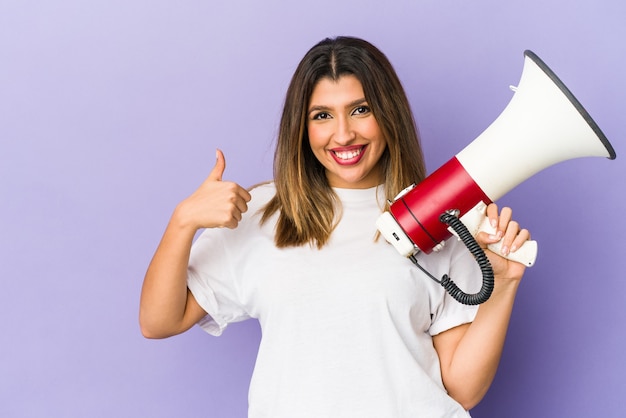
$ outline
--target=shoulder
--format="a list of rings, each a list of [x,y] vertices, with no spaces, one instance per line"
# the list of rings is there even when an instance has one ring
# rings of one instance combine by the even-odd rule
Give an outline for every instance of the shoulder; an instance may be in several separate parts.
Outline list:
[[[260,194],[258,195],[269,194],[273,196],[276,190],[274,181],[272,181],[267,181],[265,182],[259,183],[248,188],[248,191],[252,194]]]
[[[273,181],[267,181],[269,182],[260,183],[253,186],[248,189],[248,191],[252,197],[249,203],[249,209],[254,212],[258,210],[263,209],[266,204],[275,196],[276,192],[275,185]]]
[[[267,193],[269,192],[274,193],[276,190],[276,186],[275,186],[273,181],[272,180],[268,180],[260,183],[255,184],[255,185],[248,188],[249,193]]]

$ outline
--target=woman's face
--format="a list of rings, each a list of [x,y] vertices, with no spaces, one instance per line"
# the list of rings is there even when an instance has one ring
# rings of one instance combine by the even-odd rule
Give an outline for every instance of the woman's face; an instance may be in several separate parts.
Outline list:
[[[307,116],[307,128],[311,148],[315,156],[325,168],[328,181],[331,187],[360,189],[373,187],[383,183],[382,170],[379,161],[386,147],[386,141],[382,134],[377,122],[366,101],[361,83],[355,76],[346,75],[335,81],[329,78],[323,78],[316,85],[311,96]]]

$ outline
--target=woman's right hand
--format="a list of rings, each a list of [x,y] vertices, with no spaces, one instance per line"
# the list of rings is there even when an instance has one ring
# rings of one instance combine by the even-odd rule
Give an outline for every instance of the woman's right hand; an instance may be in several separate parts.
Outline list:
[[[235,228],[248,208],[247,203],[251,198],[250,194],[236,183],[222,181],[225,165],[224,154],[218,150],[216,164],[208,177],[194,193],[177,206],[146,273],[142,290],[140,305],[140,324],[143,335],[149,338],[163,338],[184,332],[207,314],[196,301],[187,287],[187,270],[193,238],[197,229],[222,227]]]
[[[247,203],[252,199],[248,191],[236,183],[221,180],[226,166],[225,157],[219,148],[216,152],[216,163],[210,174],[197,190],[179,204],[176,210],[180,222],[196,230],[202,228],[216,228],[220,227],[235,228],[248,208]]]

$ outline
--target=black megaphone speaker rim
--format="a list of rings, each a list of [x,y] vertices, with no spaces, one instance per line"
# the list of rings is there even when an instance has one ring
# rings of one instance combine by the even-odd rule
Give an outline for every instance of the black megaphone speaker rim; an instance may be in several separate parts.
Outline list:
[[[605,135],[587,111],[555,73],[531,50],[525,50],[524,55],[530,59],[545,73],[567,98],[588,124],[600,140],[606,149],[609,155],[607,158],[611,160],[616,159],[616,153],[613,147]]]

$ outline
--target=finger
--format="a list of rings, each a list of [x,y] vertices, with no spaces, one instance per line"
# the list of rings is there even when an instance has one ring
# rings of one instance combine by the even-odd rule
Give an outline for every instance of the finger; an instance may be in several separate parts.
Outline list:
[[[505,207],[500,210],[500,214],[498,220],[498,224],[497,229],[501,236],[504,236],[507,232],[510,223],[512,218],[512,209],[508,207]]]
[[[247,201],[244,199],[240,197],[237,197],[234,201],[234,203],[236,207],[240,213],[244,213],[248,210]]]
[[[208,179],[215,181],[221,181],[224,172],[226,167],[225,158],[221,150],[217,149],[216,152],[216,162],[214,167],[209,175]]]
[[[488,245],[496,243],[500,241],[500,237],[497,236],[484,231],[481,231],[476,234],[475,239],[481,248],[486,249]]]
[[[522,246],[526,241],[530,240],[530,232],[526,229],[520,229],[519,233],[511,245],[510,250],[512,252],[514,252]]]
[[[234,203],[220,211],[215,221],[215,225],[218,227],[223,227],[233,229],[237,227],[242,218],[242,214]]]
[[[508,255],[512,246],[512,245],[519,233],[519,224],[515,221],[510,221],[507,226],[503,236],[502,241],[501,251],[502,255]]]
[[[236,228],[243,218],[243,213],[247,210],[247,206],[245,206],[245,210],[241,211],[238,204],[236,204],[240,201],[236,202],[232,209],[230,213],[229,221],[224,225],[228,228],[232,229]]]
[[[240,186],[239,187],[237,192],[239,197],[245,202],[249,202],[251,199],[252,198],[250,193],[244,188]]]
[[[251,196],[249,192],[238,184],[234,182],[228,181],[222,181],[222,188],[228,197],[228,201],[232,203],[242,212],[247,211],[247,202],[251,201]]]
[[[227,222],[223,224],[224,227],[230,229],[236,229],[238,225],[239,221],[239,220],[234,217]]]
[[[493,203],[492,203],[487,206],[486,213],[486,215],[492,228],[497,231],[498,221],[498,208],[497,204]]]

